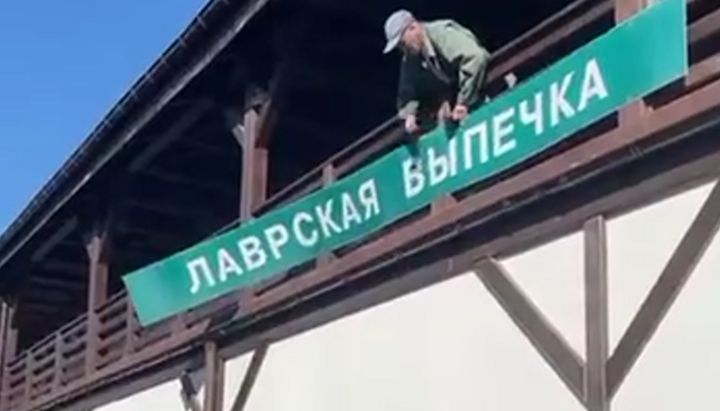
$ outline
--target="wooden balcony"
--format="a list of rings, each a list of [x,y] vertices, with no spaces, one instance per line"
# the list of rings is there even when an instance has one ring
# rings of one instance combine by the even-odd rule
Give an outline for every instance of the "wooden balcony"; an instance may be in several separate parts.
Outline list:
[[[689,32],[691,68],[686,78],[651,95],[641,104],[646,108],[639,116],[630,117],[624,112],[613,115],[585,130],[577,138],[519,170],[513,170],[455,195],[450,203],[443,200],[400,221],[366,239],[249,290],[222,298],[196,310],[140,330],[132,307],[125,293],[117,294],[97,309],[96,324],[91,327],[85,314],[7,362],[3,371],[0,411],[32,411],[46,409],[114,382],[129,379],[146,369],[159,366],[194,349],[204,336],[217,327],[218,314],[229,310],[234,319],[271,313],[274,308],[300,296],[317,295],[330,285],[364,276],[388,264],[409,258],[455,236],[479,221],[475,217],[482,214],[485,222],[495,213],[523,199],[531,198],[549,187],[566,187],[590,169],[597,171],[599,165],[621,161],[657,146],[689,138],[693,130],[704,122],[709,123],[720,108],[720,5],[708,0],[689,0],[691,22]],[[579,1],[494,54],[490,77],[490,88],[500,88],[504,75],[511,72],[520,73],[520,80],[561,57],[563,52],[575,49],[597,34],[597,29],[611,25],[617,12],[612,1]],[[375,159],[396,145],[401,132],[395,121],[389,121],[260,205],[259,213],[265,212],[299,198]]]

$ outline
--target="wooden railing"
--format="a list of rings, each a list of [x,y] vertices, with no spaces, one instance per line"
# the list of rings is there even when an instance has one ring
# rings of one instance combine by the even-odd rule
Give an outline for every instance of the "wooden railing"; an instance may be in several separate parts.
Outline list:
[[[24,351],[6,366],[3,382],[1,401],[2,410],[17,410],[24,409],[24,405],[35,402],[42,397],[74,384],[122,359],[161,342],[171,336],[174,324],[171,320],[140,330],[132,305],[124,292],[115,295],[99,309],[97,318],[100,324],[97,335],[93,336],[88,335],[87,315],[82,315],[56,332]],[[98,339],[97,349],[94,353],[86,349],[88,338]],[[94,367],[89,370],[87,366],[89,355],[95,356]]]
[[[30,411],[61,397],[72,395],[74,389],[120,373],[146,364],[150,358],[158,357],[169,341],[174,339],[176,348],[198,337],[201,330],[193,334],[189,332],[199,321],[184,315],[140,329],[132,306],[124,292],[114,296],[97,310],[97,335],[88,335],[87,316],[83,315],[7,362],[3,374],[0,396],[0,411]],[[527,65],[539,69],[561,57],[555,51],[576,48],[589,39],[587,28],[611,24],[613,10],[611,2],[583,0],[552,18],[552,22],[544,25],[496,53],[490,75],[491,87],[501,81],[505,73],[523,71]],[[657,109],[720,77],[720,46],[717,40],[720,29],[720,6],[706,7],[710,0],[691,0],[691,24],[689,31],[692,64],[690,73],[684,81],[672,85],[646,99]],[[270,199],[260,208],[263,212],[291,201],[320,187],[328,180],[328,175],[341,176],[356,169],[386,152],[395,145],[400,132],[395,122],[388,122],[347,149],[333,157],[298,181]],[[401,230],[413,221],[432,213],[432,208],[428,208],[346,248],[341,252],[348,253],[376,240],[378,236],[393,231]],[[613,118],[583,132],[583,136],[577,141],[584,141],[618,125]],[[90,338],[98,342],[96,351],[88,350]],[[256,289],[255,294],[272,292],[265,285],[262,290]],[[236,304],[236,299],[230,299],[228,304]],[[474,187],[472,191],[480,190],[483,186]]]

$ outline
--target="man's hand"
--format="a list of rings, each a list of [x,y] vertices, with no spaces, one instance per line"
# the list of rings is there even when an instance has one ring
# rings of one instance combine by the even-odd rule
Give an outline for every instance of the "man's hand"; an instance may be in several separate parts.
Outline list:
[[[405,129],[405,131],[409,133],[413,133],[417,131],[418,130],[417,119],[415,115],[410,114],[405,117],[404,125]]]
[[[451,118],[451,108],[449,102],[445,102],[440,105],[440,107],[437,113],[437,118],[438,122],[443,122]]]
[[[453,110],[452,112],[452,116],[453,120],[458,121],[460,121],[464,119],[467,115],[468,114],[468,110],[466,106],[461,104],[457,104]]]

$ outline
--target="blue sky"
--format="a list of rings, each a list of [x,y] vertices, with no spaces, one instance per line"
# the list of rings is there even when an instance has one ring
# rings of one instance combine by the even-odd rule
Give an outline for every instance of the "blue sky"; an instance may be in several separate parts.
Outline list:
[[[208,0],[0,0],[0,232],[8,225],[129,87],[186,26]]]

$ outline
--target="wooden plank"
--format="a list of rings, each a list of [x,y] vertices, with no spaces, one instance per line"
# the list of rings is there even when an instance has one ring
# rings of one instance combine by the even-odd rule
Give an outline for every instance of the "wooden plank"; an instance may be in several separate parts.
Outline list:
[[[607,394],[606,373],[606,366],[609,350],[608,302],[607,241],[605,220],[601,215],[587,221],[584,226],[585,266],[585,328],[586,358],[584,382],[585,404],[588,411],[610,411],[610,399]]]

